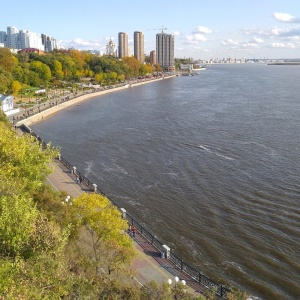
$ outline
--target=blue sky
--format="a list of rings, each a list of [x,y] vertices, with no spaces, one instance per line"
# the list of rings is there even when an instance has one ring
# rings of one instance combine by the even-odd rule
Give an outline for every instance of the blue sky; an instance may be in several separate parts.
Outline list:
[[[143,31],[145,38],[145,53],[149,54],[151,50],[155,50],[155,35],[160,32],[162,27],[168,28],[165,32],[175,34],[175,57],[191,57],[195,59],[226,58],[300,58],[300,0],[183,0],[153,0],[103,1],[99,0],[81,1],[77,0],[69,1],[60,0],[44,1],[31,0],[27,1],[16,0],[12,2],[5,1],[1,4],[0,31],[6,31],[8,26],[14,26],[20,29],[27,29],[36,33],[43,33],[56,38],[59,44],[66,48],[105,50],[105,46],[111,37],[117,45],[118,32],[127,32],[129,37],[129,46],[133,54],[132,44],[134,31]]]

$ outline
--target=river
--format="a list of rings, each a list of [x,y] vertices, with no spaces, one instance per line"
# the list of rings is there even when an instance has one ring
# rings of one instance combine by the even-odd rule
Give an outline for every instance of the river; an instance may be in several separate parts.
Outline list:
[[[112,199],[141,221],[179,256],[215,281],[235,286],[263,299],[300,299],[300,177],[300,66],[270,66],[262,64],[244,64],[240,65],[214,65],[194,76],[176,77],[93,98],[78,105],[67,108],[50,118],[30,127],[46,141],[61,147],[62,156],[74,165]]]

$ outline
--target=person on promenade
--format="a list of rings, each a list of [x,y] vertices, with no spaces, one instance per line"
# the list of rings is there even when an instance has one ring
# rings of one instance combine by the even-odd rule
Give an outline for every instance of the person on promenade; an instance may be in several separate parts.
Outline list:
[[[79,184],[83,183],[82,182],[82,177],[83,176],[79,175]]]
[[[132,237],[134,238],[136,234],[136,229],[134,225],[132,228]]]
[[[131,238],[132,238],[132,225],[129,225],[128,232]]]
[[[76,180],[75,178],[77,185],[79,182],[79,178],[77,174],[76,175]]]

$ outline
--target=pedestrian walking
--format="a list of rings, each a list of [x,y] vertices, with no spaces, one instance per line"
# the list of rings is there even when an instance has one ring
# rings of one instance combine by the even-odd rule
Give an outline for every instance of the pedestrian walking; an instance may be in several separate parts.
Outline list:
[[[132,225],[129,225],[128,229],[128,233],[132,239]]]
[[[76,180],[75,178],[77,185],[79,183],[79,179],[78,175],[76,175]]]
[[[83,183],[82,182],[82,177],[83,176],[79,175],[79,184]]]
[[[136,233],[136,229],[134,225],[132,228],[132,237],[135,237]]]

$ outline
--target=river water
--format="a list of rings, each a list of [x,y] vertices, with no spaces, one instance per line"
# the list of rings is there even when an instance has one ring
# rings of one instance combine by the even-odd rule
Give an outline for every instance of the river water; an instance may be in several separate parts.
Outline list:
[[[46,141],[52,141],[52,145],[60,146],[63,157],[73,164],[112,199],[141,221],[179,256],[215,281],[233,285],[263,299],[300,299],[300,148],[300,66],[270,66],[261,64],[244,64],[240,65],[213,65],[191,77],[176,77],[97,97],[68,108],[49,119],[31,127]]]

